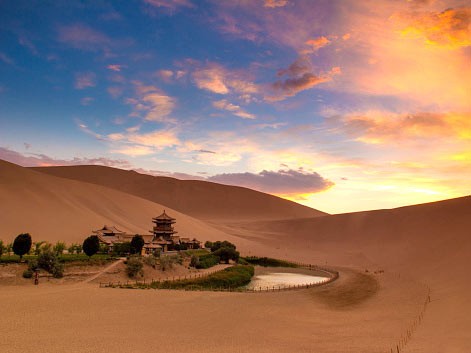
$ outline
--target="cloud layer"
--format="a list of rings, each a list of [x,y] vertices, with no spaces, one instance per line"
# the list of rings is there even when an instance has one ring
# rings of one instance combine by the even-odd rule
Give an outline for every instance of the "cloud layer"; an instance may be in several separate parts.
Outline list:
[[[326,190],[335,185],[331,182],[315,172],[305,172],[293,170],[288,170],[270,171],[264,170],[259,173],[228,173],[216,175],[208,178],[209,181],[225,184],[242,186],[260,191],[265,192],[283,195],[298,194],[306,194],[315,193]]]

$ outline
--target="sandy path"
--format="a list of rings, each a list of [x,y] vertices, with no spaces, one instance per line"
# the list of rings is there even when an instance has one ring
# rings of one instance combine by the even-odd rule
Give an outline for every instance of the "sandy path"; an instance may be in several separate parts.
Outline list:
[[[116,261],[109,265],[98,273],[82,281],[82,283],[88,283],[96,279],[100,276],[107,272],[126,260],[125,258],[120,258],[120,259]]]

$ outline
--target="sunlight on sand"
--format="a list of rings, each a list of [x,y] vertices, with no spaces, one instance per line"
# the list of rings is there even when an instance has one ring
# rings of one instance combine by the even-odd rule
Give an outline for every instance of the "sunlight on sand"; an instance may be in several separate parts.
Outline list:
[[[256,275],[252,280],[247,286],[248,289],[254,289],[270,287],[281,288],[285,288],[290,286],[305,285],[309,284],[320,283],[329,279],[325,277],[313,276],[304,274],[294,273],[278,273],[272,273],[261,275]]]

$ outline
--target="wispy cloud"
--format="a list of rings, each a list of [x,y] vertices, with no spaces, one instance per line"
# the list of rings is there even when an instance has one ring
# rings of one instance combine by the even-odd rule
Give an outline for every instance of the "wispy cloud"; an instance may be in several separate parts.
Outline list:
[[[29,153],[23,154],[5,147],[0,147],[0,159],[1,159],[26,167],[49,166],[87,165],[101,165],[125,169],[130,169],[132,166],[129,161],[120,159],[111,159],[103,157],[95,158],[79,157],[75,157],[72,159],[57,159],[44,154]]]
[[[234,71],[229,70],[222,66],[216,63],[208,63],[206,66],[198,68],[193,72],[193,78],[198,88],[206,90],[214,93],[223,95],[231,93],[252,95],[259,92],[259,86],[244,76],[244,74],[234,70]]]
[[[131,115],[135,117],[140,117],[147,121],[160,122],[175,122],[169,116],[176,107],[176,99],[165,94],[162,90],[155,86],[141,84],[143,83],[136,81],[134,82],[136,89],[136,98],[127,98],[126,102],[134,107]]]
[[[82,98],[80,102],[81,102],[81,105],[86,106],[90,105],[94,100],[94,98],[92,97],[86,97]]]
[[[13,65],[14,67],[15,63],[14,60],[7,55],[7,54],[0,52],[0,60],[9,65]]]
[[[118,72],[122,71],[122,70],[125,66],[126,65],[115,64],[111,64],[107,66],[107,70],[108,69],[112,71]]]
[[[116,133],[110,134],[106,137],[109,141],[114,142],[112,152],[133,156],[147,155],[154,154],[164,149],[174,147],[181,144],[175,130],[155,130],[150,132],[142,133],[134,129],[133,129],[123,133]]]
[[[74,86],[75,88],[80,90],[96,86],[96,74],[92,72],[85,72],[83,73],[79,73],[75,74],[75,81]]]
[[[183,7],[192,8],[195,6],[191,1],[187,0],[144,0],[144,3],[159,8],[166,8],[174,10],[179,7]]]
[[[231,103],[225,99],[224,99],[217,101],[213,102],[213,106],[218,109],[225,110],[230,112],[236,116],[237,116],[244,119],[256,119],[255,115],[249,113],[244,110],[239,106]]]
[[[351,114],[342,117],[335,123],[335,118],[332,122],[335,124],[340,123],[339,128],[351,135],[355,136],[360,141],[371,144],[396,144],[400,140],[402,144],[407,143],[414,143],[426,140],[433,140],[437,142],[444,139],[458,140],[471,140],[471,113],[429,113],[425,112],[410,114],[400,114],[381,111],[371,111],[358,114]]]
[[[134,41],[129,38],[122,38],[124,39],[110,37],[104,33],[82,23],[75,23],[75,24],[59,26],[57,40],[62,43],[72,48],[88,51],[103,51],[109,55],[110,48],[120,48],[132,45]]]

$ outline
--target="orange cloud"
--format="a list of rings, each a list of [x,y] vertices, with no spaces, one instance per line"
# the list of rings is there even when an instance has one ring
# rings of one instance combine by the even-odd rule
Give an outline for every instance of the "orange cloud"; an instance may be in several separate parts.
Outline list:
[[[283,7],[287,5],[288,1],[286,0],[265,0],[264,7],[271,8]]]
[[[323,36],[314,39],[310,39],[305,42],[306,45],[309,46],[309,49],[303,51],[302,53],[313,53],[320,49],[321,48],[331,43],[331,42],[327,37]]]
[[[126,100],[127,103],[133,105],[133,111],[131,116],[144,118],[144,120],[158,122],[172,122],[173,120],[168,117],[176,107],[176,99],[167,95],[157,87],[153,86],[144,86],[141,82],[133,82],[136,86],[137,98],[130,98]]]
[[[467,140],[471,140],[471,113],[428,113],[406,114],[394,114],[382,112],[367,112],[369,113],[358,115],[351,115],[347,116],[342,119],[342,129],[348,133],[357,136],[357,140],[371,144],[396,143],[399,141],[409,141],[413,142],[418,140],[444,138],[458,139]]]
[[[211,92],[224,95],[231,93],[235,93],[250,96],[259,92],[259,86],[246,78],[247,74],[236,71],[231,71],[216,63],[210,63],[202,68],[197,68],[193,73],[193,78],[198,88],[210,91]]]
[[[436,12],[430,12],[417,15],[414,13],[401,15],[402,19],[410,24],[400,32],[405,36],[419,36],[424,38],[428,44],[453,49],[471,46],[471,7],[464,7],[462,8],[449,8],[440,13]]]

